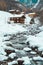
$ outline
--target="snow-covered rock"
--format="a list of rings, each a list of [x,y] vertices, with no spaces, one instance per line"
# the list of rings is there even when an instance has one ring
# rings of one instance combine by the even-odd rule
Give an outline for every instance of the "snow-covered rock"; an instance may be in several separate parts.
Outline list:
[[[18,62],[14,60],[14,61],[8,63],[8,65],[18,64]]]
[[[8,55],[10,56],[9,57],[12,59],[15,57],[16,57],[16,53],[12,53]]]
[[[27,40],[28,42],[29,40],[30,46],[32,46],[35,47],[33,46],[43,47],[43,37],[33,36],[30,35]]]
[[[43,61],[43,58],[39,56],[35,57],[33,57],[33,60],[38,61]]]
[[[30,65],[31,63],[29,58],[28,57],[27,55],[26,57],[22,57],[22,58],[24,61],[24,63],[22,64],[26,65]]]
[[[33,51],[29,52],[34,55],[37,53]]]
[[[31,48],[26,47],[22,50],[27,51],[31,51]]]
[[[30,65],[31,64],[30,60],[28,56],[24,56],[26,57],[19,58],[16,60],[23,60],[24,61],[23,64],[26,65]]]

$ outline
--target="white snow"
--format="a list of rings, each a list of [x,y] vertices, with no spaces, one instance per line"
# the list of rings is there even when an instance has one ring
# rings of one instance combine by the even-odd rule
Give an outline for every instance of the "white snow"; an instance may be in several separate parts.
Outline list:
[[[25,24],[30,24],[30,22],[32,18],[27,15],[26,14]]]
[[[0,27],[0,32],[2,32],[4,34],[15,34],[19,32],[23,32],[27,30],[26,29],[19,25],[16,25],[12,26],[14,25],[5,24],[4,25]]]
[[[0,61],[7,60],[9,58],[7,56],[1,55],[0,56]]]
[[[43,31],[38,34],[35,35],[38,37],[43,38]]]
[[[13,15],[7,12],[1,11],[0,12],[0,25],[3,24],[5,24],[10,16],[11,16]]]
[[[15,14],[12,16],[9,17],[19,17],[19,18],[25,15],[23,14]]]
[[[40,21],[38,17],[37,17],[35,18],[34,19],[35,23],[39,25],[40,25]]]
[[[34,46],[32,47],[36,46],[42,49],[40,50],[43,50],[43,37],[41,37],[29,35],[29,37],[27,39],[28,42],[29,40],[30,46]]]
[[[39,30],[43,31],[43,26],[42,26],[38,28],[41,29]]]

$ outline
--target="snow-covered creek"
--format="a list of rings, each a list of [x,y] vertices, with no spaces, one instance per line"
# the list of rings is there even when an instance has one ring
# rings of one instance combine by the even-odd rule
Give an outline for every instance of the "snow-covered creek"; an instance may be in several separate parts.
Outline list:
[[[0,22],[0,65],[16,65],[14,64],[19,65],[43,65],[43,26],[40,27],[38,24],[29,24],[31,25],[27,24],[29,25],[25,24],[18,24],[12,23],[14,24],[9,24],[5,23],[5,19],[4,18],[9,16],[6,15],[13,16],[11,14],[3,12],[0,11],[1,16],[0,17],[1,17]],[[23,61],[23,64],[18,64],[18,60],[21,61]],[[28,22],[28,19],[27,20]]]

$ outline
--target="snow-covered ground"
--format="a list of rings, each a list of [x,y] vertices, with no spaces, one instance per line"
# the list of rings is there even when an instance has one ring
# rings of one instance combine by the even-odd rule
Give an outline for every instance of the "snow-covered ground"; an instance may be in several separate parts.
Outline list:
[[[26,14],[25,24],[16,24],[16,23],[9,24],[7,23],[8,22],[9,17],[14,16],[11,14],[7,12],[4,12],[4,11],[0,11],[0,61],[3,61],[6,60],[7,62],[8,62],[8,65],[11,65],[17,63],[18,64],[18,63],[16,59],[19,59],[20,58],[20,60],[22,59],[24,62],[23,63],[24,65],[30,65],[31,64],[31,61],[30,58],[32,53],[32,58],[33,60],[38,60],[38,59],[43,61],[43,58],[41,56],[35,56],[34,58],[33,55],[37,55],[37,52],[36,51],[33,51],[31,47],[38,47],[38,50],[37,51],[39,52],[40,51],[40,52],[43,52],[43,26],[41,26],[40,28],[38,24],[40,24],[38,23],[37,25],[37,22],[39,22],[39,20],[37,18],[35,20],[36,23],[33,24],[29,24],[30,21],[32,19],[30,17],[28,17],[28,15]],[[12,63],[11,61],[9,61],[9,62],[7,61],[10,58],[10,60],[13,59]],[[39,55],[41,54],[39,53]],[[17,48],[14,48],[17,47]],[[29,55],[30,54],[30,56]],[[15,59],[15,58],[17,58]],[[20,58],[21,57],[21,58]],[[15,60],[14,59],[15,59]]]

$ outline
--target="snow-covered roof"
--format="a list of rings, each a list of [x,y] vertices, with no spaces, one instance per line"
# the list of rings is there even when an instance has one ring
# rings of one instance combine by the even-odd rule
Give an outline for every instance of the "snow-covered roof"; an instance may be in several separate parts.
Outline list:
[[[25,15],[23,14],[14,14],[15,15],[9,17],[12,17],[19,18]]]
[[[15,11],[17,9],[13,9],[8,11],[12,12],[10,11]]]
[[[32,13],[27,14],[29,15],[33,14],[33,15],[37,13],[34,12]]]

